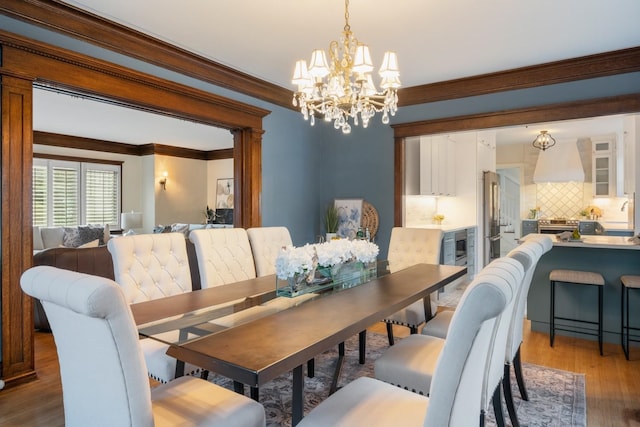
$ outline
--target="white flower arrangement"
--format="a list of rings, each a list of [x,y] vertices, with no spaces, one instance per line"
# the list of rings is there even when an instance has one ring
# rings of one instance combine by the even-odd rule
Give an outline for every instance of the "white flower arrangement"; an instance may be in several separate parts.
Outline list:
[[[307,273],[313,270],[317,267],[328,267],[353,261],[359,261],[365,263],[369,263],[376,260],[379,250],[378,246],[374,243],[363,240],[357,240],[340,239],[316,244],[307,244],[301,247],[288,246],[281,249],[276,259],[276,274],[279,279],[284,280],[297,274]]]

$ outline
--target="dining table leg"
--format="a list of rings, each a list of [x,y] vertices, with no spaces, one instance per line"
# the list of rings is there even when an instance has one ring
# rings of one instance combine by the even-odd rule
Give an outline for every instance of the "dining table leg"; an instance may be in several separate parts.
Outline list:
[[[365,365],[366,354],[365,356],[366,350],[366,330],[359,332],[359,364],[363,365],[364,363]]]
[[[329,391],[329,395],[333,394],[338,388],[337,384],[339,379],[344,360],[345,354],[345,343],[341,342],[338,346],[338,359],[336,363],[336,367],[333,376],[331,385]]]
[[[293,369],[293,375],[292,382],[293,380],[292,401],[292,425],[294,426],[298,424],[302,419],[304,414],[303,401],[304,401],[303,396],[304,381],[303,376],[303,366],[299,365]]]

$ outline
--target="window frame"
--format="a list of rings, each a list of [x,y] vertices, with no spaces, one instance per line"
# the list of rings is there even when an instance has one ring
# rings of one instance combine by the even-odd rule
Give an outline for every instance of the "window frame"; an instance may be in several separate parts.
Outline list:
[[[52,201],[53,187],[53,168],[60,167],[71,168],[77,170],[78,176],[78,209],[77,216],[79,225],[87,224],[87,201],[86,192],[87,188],[86,173],[89,170],[103,170],[117,173],[117,177],[115,222],[109,222],[109,226],[113,229],[120,229],[120,212],[122,212],[122,161],[113,161],[109,160],[84,158],[65,156],[34,154],[33,163],[33,167],[46,167],[47,173],[47,189],[46,193],[47,207],[46,212],[47,224],[39,226],[53,227],[53,205]],[[33,186],[32,188],[32,201],[33,199]]]

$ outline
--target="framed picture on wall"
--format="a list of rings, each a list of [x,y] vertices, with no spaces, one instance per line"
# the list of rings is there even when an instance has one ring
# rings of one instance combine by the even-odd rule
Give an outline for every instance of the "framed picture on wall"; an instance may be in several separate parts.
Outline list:
[[[216,209],[233,209],[234,205],[234,182],[233,178],[229,178],[225,179],[217,179],[216,196]]]
[[[360,227],[362,213],[363,199],[335,199],[334,204],[338,211],[338,227],[337,236],[344,238],[355,238],[359,227]]]

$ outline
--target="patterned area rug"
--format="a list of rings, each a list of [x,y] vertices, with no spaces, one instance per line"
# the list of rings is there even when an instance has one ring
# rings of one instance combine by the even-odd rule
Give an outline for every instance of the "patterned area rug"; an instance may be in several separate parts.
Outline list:
[[[513,388],[521,427],[586,427],[586,411],[584,375],[532,365],[524,364],[523,367],[530,400],[526,402],[520,400],[516,384]],[[291,426],[291,394],[292,384],[291,373],[276,379],[260,389],[260,402],[264,405],[267,416],[267,427]],[[367,359],[364,365],[358,364],[358,339],[356,335],[346,342],[346,354],[339,383],[339,387],[361,376],[373,377],[373,362],[389,346],[385,335],[367,332]],[[327,397],[337,359],[337,348],[319,355],[315,361],[315,378],[305,377],[305,414]],[[225,387],[232,389],[232,382],[220,376],[210,375],[210,380]],[[491,412],[487,417],[486,426],[496,426]],[[508,417],[505,407],[504,414]]]

